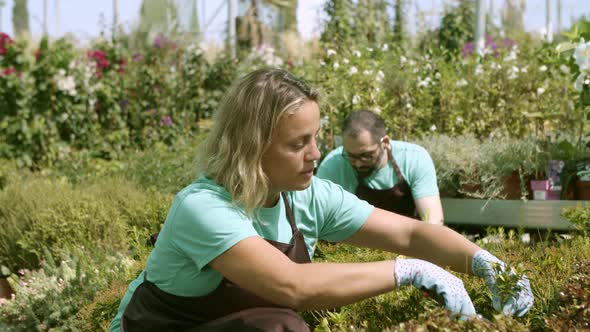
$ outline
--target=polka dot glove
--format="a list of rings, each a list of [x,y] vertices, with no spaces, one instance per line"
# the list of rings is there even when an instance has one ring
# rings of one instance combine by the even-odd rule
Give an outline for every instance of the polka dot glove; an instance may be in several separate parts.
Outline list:
[[[485,250],[480,250],[475,253],[472,262],[472,270],[474,275],[484,278],[485,281],[492,294],[493,306],[496,310],[501,311],[508,316],[515,315],[519,317],[524,315],[533,305],[534,299],[528,278],[524,275],[522,275],[510,292],[506,300],[502,303],[496,272],[499,268],[502,274],[506,271],[506,264]],[[514,271],[510,271],[509,276],[515,276]]]
[[[432,292],[444,301],[444,307],[456,315],[466,317],[476,314],[474,307],[467,293],[461,280],[443,269],[429,262],[417,259],[405,259],[397,258],[395,262],[395,277],[397,286],[400,287],[407,285],[412,285],[418,288]]]

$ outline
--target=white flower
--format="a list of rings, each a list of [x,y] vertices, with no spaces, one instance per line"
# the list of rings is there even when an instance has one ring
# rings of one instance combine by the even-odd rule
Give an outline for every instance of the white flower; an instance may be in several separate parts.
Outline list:
[[[576,48],[573,55],[575,61],[579,68],[581,72],[584,72],[590,70],[590,41],[586,43],[582,37],[579,44]]]
[[[380,114],[381,113],[381,109],[377,107],[376,106],[373,110],[376,114]]]
[[[345,58],[342,60],[344,64],[348,64],[349,62],[350,61],[346,58]]]
[[[405,56],[401,55],[400,58],[400,64],[403,64],[407,62],[407,58]]]
[[[327,51],[327,55],[330,56],[335,55],[337,54],[335,50],[331,49],[328,49]]]
[[[497,70],[502,68],[503,67],[499,64],[495,62],[492,62],[490,66],[491,69]]]
[[[539,95],[539,96],[543,94],[544,93],[546,89],[542,87],[538,87],[540,88],[537,88],[537,95]]]
[[[461,87],[467,86],[468,85],[468,81],[463,78],[460,79],[460,80],[456,82],[456,86]]]
[[[525,67],[523,67],[519,70],[523,73],[527,73],[528,72],[528,68],[526,65]]]
[[[510,52],[504,59],[505,62],[509,62],[517,59],[517,55],[518,51],[517,47],[515,46]]]
[[[375,92],[378,93],[380,92],[380,88],[379,87],[375,87]]]
[[[561,72],[565,74],[569,74],[570,72],[570,68],[567,66],[563,64],[561,66],[560,64],[560,68],[559,66]]]
[[[546,65],[543,65],[539,67],[539,71],[544,72],[548,70],[546,69],[548,69]]]
[[[380,49],[383,51],[388,51],[388,44],[383,44],[382,48]]]
[[[581,73],[577,78],[574,85],[575,89],[579,91],[582,91],[584,83],[585,84],[590,84],[590,75],[584,74],[586,73]]]
[[[456,118],[456,122],[459,123],[463,123],[464,121],[464,119],[460,116]]]
[[[434,124],[428,129],[433,132],[437,130],[436,124],[435,126]]]
[[[412,109],[412,104],[410,103],[406,103],[406,105],[405,105],[407,109]]]
[[[333,65],[333,67],[335,70],[339,68],[339,66],[340,66],[338,62],[335,62]]]
[[[418,77],[418,81],[419,81],[417,85],[419,87],[428,87],[431,81],[430,77],[427,77],[423,80],[422,81],[420,77]]]
[[[58,75],[63,76],[65,76],[66,72],[65,70],[60,68],[58,71]]]
[[[510,70],[510,75],[509,73],[508,79],[514,79],[518,77],[519,69],[517,66],[512,66]]]
[[[325,66],[326,64],[322,59],[320,62],[320,66]]]
[[[75,89],[76,87],[75,81],[73,76],[67,76],[57,75],[53,78],[59,90],[68,94],[74,97],[77,93]]]
[[[349,70],[349,75],[353,75],[357,73],[358,73],[358,69],[354,66],[352,66]]]
[[[377,73],[376,77],[376,81],[379,82],[381,82],[385,76],[383,72],[380,69]]]
[[[357,57],[361,57],[361,52],[357,50],[353,50],[352,53],[352,54]]]
[[[372,75],[373,71],[371,70],[364,70],[363,73],[364,75],[369,76],[367,75]]]
[[[409,65],[411,66],[415,66],[416,65],[416,61],[412,59],[410,60],[409,61]]]
[[[357,95],[354,95],[352,100],[352,104],[356,105],[356,104],[360,103],[361,99],[361,97]]]
[[[373,48],[368,47],[366,48],[368,52],[373,52]]]
[[[483,66],[480,64],[478,64],[475,69],[475,75],[480,75],[484,73]]]
[[[441,76],[440,72],[436,72],[435,77],[435,79],[439,80],[441,77]]]

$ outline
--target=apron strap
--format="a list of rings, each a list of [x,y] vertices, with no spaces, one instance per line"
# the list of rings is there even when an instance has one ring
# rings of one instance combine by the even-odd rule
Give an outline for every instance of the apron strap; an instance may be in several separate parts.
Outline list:
[[[391,160],[394,171],[395,171],[398,178],[398,183],[401,183],[406,182],[406,181],[401,172],[398,165],[393,157],[391,149],[388,149],[388,158]]]
[[[294,215],[292,210],[288,199],[286,193],[282,192],[281,195],[282,198],[285,206],[287,217],[288,220],[290,224],[292,230],[293,236],[299,231],[296,225]]]

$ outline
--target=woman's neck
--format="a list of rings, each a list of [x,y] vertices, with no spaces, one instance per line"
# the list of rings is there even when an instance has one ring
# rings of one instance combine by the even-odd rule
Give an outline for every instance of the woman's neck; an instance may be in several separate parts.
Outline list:
[[[280,193],[278,192],[273,192],[268,195],[263,207],[268,208],[274,207],[278,201],[280,196]]]

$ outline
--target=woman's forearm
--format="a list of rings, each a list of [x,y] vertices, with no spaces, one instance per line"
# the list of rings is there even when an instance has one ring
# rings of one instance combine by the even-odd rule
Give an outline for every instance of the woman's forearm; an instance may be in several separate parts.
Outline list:
[[[443,267],[449,267],[456,272],[471,273],[471,262],[473,256],[480,248],[460,234],[443,225],[430,225],[421,223],[415,227],[410,238],[410,243],[407,250],[404,254],[429,261]]]
[[[380,261],[365,263],[327,263],[295,264],[292,277],[296,285],[292,291],[293,306],[298,309],[328,309],[348,304],[387,292],[395,288],[394,261]]]

